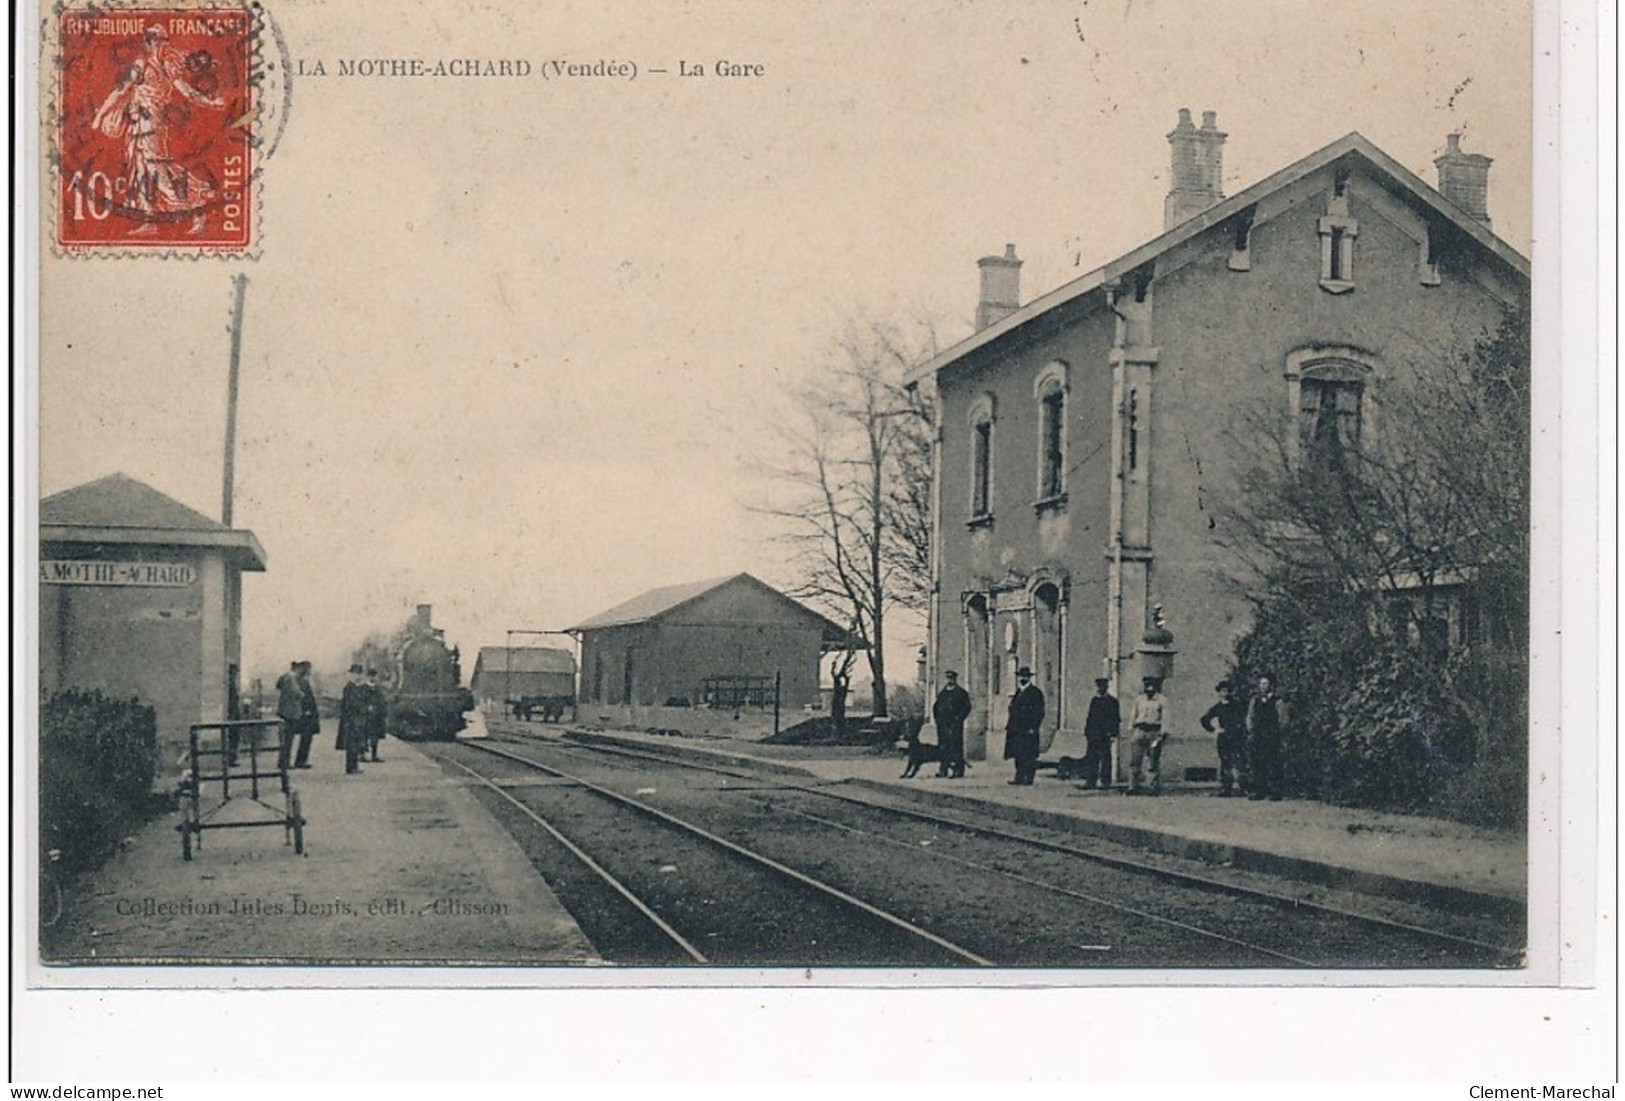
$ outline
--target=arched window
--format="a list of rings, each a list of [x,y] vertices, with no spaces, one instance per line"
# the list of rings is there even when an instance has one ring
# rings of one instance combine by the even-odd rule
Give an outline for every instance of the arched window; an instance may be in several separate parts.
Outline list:
[[[992,500],[994,413],[994,400],[992,394],[983,394],[973,403],[969,417],[971,430],[970,517],[972,523],[990,521],[993,515]]]
[[[1357,349],[1327,347],[1301,350],[1289,356],[1287,375],[1293,427],[1289,445],[1300,460],[1338,461],[1370,442],[1371,389],[1376,376],[1377,359]]]
[[[1037,685],[1044,693],[1048,702],[1043,728],[1045,748],[1060,728],[1063,721],[1065,665],[1065,600],[1062,584],[1056,581],[1044,580],[1031,589],[1032,626],[1031,659]]]
[[[1066,434],[1067,366],[1063,361],[1053,361],[1036,376],[1034,391],[1039,413],[1037,498],[1040,505],[1059,502],[1066,493]]]

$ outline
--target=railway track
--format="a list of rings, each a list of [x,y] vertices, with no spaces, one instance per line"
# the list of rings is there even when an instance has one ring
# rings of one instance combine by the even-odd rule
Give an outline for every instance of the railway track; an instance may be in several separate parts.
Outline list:
[[[452,753],[438,748],[430,754],[474,781],[575,858],[596,880],[600,897],[606,890],[641,921],[602,913],[604,902],[566,880],[563,888],[614,934],[612,943],[599,945],[607,958],[635,962],[755,965],[822,963],[932,967],[990,964],[986,959],[899,916],[807,874],[642,801],[558,769],[490,745],[468,742],[482,753],[565,782],[568,787],[529,787],[470,766]],[[651,843],[666,855],[652,871],[642,852],[616,851],[616,838],[631,836],[625,825],[613,820],[635,814],[660,837]],[[556,796],[584,793],[598,800],[596,810],[567,806]],[[596,856],[566,831],[591,836]],[[725,884],[735,897],[723,899],[717,888]]]
[[[739,768],[676,759],[654,752],[520,737],[527,747],[586,759],[609,758],[657,770],[682,770],[767,786],[771,796],[753,798],[769,816],[797,818],[823,832],[860,840],[865,846],[898,848],[979,876],[998,877],[1086,906],[1110,911],[1141,926],[1175,930],[1188,940],[1226,949],[1207,962],[1223,965],[1286,967],[1514,967],[1522,958],[1519,948],[1183,870],[1014,831],[1005,826],[943,815]],[[1076,945],[1081,956],[1063,961],[1072,965],[1126,963],[1119,949],[1096,958],[1097,945]],[[935,832],[929,842],[897,839],[898,823],[926,824]],[[1146,897],[1145,889],[1125,889],[1123,877],[1166,885],[1161,897],[1138,903],[1119,901]],[[847,820],[808,808],[818,802],[842,807]],[[1079,864],[1106,870],[1109,876],[1079,877]],[[1177,959],[1161,964],[1179,966],[1203,960]],[[1232,899],[1234,907],[1212,904],[1214,899]],[[1062,958],[1020,961],[1059,964]]]

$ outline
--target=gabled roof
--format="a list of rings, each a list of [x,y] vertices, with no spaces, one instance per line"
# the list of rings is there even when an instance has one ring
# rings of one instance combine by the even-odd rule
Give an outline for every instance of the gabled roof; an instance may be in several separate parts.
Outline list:
[[[662,615],[718,588],[737,577],[749,575],[739,574],[724,577],[652,589],[598,614],[568,630],[574,631],[642,623]]]
[[[47,497],[40,503],[40,523],[45,524],[201,531],[227,531],[225,526],[137,480],[119,472]]]
[[[568,650],[546,647],[481,647],[476,658],[476,673],[483,669],[490,673],[507,674],[553,673],[573,675],[576,669],[574,655]]]
[[[251,531],[232,529],[133,478],[117,473],[45,497],[40,503],[40,538],[42,542],[100,543],[223,548],[235,552],[240,568],[259,571],[266,569],[266,554]]]
[[[915,368],[907,381],[916,383],[1056,308],[1075,301],[1134,272],[1153,259],[1216,226],[1250,206],[1347,156],[1360,162],[1389,186],[1390,190],[1452,224],[1485,251],[1527,280],[1531,277],[1529,261],[1489,229],[1357,132],[1352,132],[1206,210],[1130,252],[1043,295]]]
[[[822,622],[824,648],[862,647],[861,640],[853,639],[850,633],[826,617],[746,573],[739,573],[729,576],[650,590],[594,616],[569,629],[574,632],[638,624],[661,618],[727,585],[741,583],[752,585],[806,616]]]

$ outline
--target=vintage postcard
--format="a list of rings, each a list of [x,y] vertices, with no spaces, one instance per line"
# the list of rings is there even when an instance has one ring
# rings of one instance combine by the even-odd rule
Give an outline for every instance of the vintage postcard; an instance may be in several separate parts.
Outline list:
[[[23,667],[15,754],[22,975],[37,990],[243,986],[760,987],[1488,987],[1590,981],[1594,840],[1556,829],[1558,796],[1594,823],[1598,796],[1564,784],[1597,766],[1593,731],[1559,727],[1557,561],[1564,550],[1558,422],[1573,364],[1551,328],[1551,217],[1536,201],[1555,173],[1539,48],[1555,18],[1526,0],[824,3],[439,0],[64,0],[38,9],[25,164],[32,164],[34,309],[23,392],[34,415],[20,490]]]

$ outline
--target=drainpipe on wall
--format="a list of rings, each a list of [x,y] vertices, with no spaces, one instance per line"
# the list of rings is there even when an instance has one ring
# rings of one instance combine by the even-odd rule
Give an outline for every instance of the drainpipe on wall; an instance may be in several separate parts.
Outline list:
[[[931,585],[928,603],[928,641],[925,670],[927,679],[921,693],[927,701],[931,700],[938,682],[941,665],[940,647],[942,626],[941,607],[942,519],[941,515],[943,424],[943,401],[940,393],[933,384],[932,484],[931,491],[931,546],[930,553]]]
[[[1127,472],[1125,466],[1126,368],[1127,318],[1117,305],[1119,284],[1115,280],[1106,286],[1106,301],[1115,318],[1113,340],[1109,355],[1112,372],[1112,478],[1109,525],[1110,554],[1108,587],[1107,652],[1105,674],[1110,682],[1110,691],[1121,700],[1120,674],[1122,637],[1124,519]],[[1117,783],[1121,777],[1121,763],[1118,739],[1111,742],[1109,767],[1112,783]]]
[[[1125,370],[1126,317],[1117,307],[1118,284],[1114,281],[1106,287],[1106,302],[1115,317],[1113,343],[1109,355],[1112,372],[1112,421],[1111,438],[1112,452],[1109,521],[1109,560],[1106,676],[1110,679],[1112,692],[1118,695],[1121,645],[1123,545],[1124,537],[1124,503],[1127,473],[1124,466]]]

